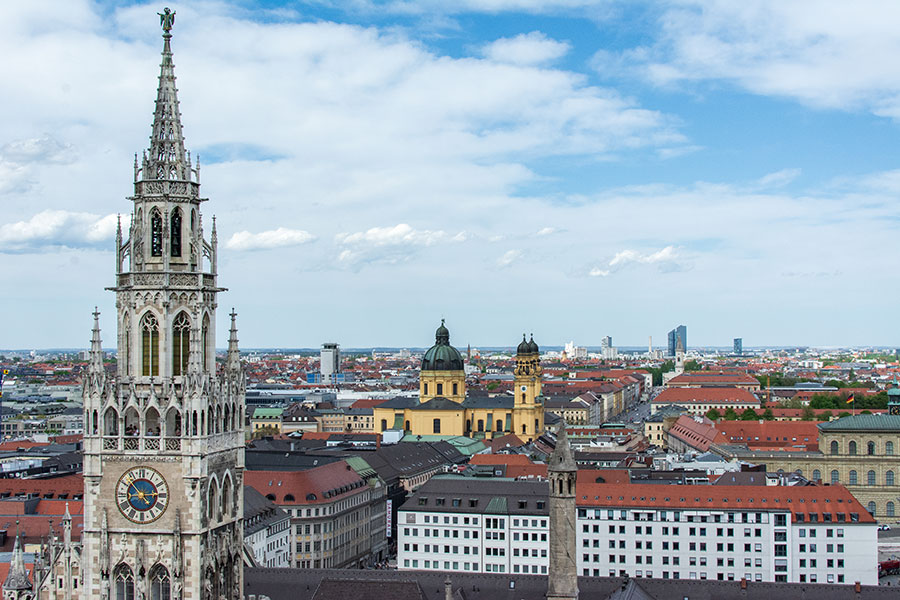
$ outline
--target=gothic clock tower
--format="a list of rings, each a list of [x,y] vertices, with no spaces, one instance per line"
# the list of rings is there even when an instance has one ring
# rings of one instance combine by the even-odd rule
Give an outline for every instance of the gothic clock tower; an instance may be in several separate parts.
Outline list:
[[[224,291],[217,283],[217,243],[214,219],[209,241],[205,240],[201,215],[200,168],[185,151],[171,48],[175,13],[167,9],[160,15],[164,43],[149,151],[135,159],[131,220],[126,240],[120,227],[116,237],[116,292],[118,367],[115,377],[104,373],[98,315],[95,311],[90,365],[85,387],[83,580],[81,596],[106,600],[153,598],[218,600],[242,598],[242,503],[244,380],[240,365],[233,311],[226,363],[217,373],[215,358],[215,324],[218,293]]]

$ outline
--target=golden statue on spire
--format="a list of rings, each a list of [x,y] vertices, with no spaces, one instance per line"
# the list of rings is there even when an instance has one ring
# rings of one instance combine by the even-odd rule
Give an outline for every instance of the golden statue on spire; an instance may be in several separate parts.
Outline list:
[[[165,33],[169,33],[174,25],[175,19],[175,11],[171,11],[167,6],[162,13],[157,13],[160,17],[160,23]]]

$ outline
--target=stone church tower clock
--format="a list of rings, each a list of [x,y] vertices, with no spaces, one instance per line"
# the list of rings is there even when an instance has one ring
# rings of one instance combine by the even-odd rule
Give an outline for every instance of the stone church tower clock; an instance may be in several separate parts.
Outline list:
[[[232,311],[227,360],[217,373],[215,355],[217,295],[224,290],[217,283],[217,244],[214,220],[209,239],[205,239],[201,208],[199,160],[194,164],[184,146],[171,43],[175,14],[167,8],[160,16],[164,41],[149,151],[135,158],[131,219],[125,236],[120,225],[116,238],[116,282],[117,366],[115,377],[104,372],[98,315],[95,311],[90,365],[85,387],[83,580],[81,596],[106,600],[163,599],[237,599],[242,597],[242,559],[244,378],[240,366],[235,315]]]

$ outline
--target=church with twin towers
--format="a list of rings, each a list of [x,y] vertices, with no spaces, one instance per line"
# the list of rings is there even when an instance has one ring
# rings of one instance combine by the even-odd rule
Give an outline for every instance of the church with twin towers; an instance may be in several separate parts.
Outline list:
[[[35,558],[33,570],[27,569],[18,535],[2,600],[73,600],[81,597],[108,600],[237,600],[244,597],[243,479],[244,461],[245,381],[240,362],[235,311],[231,312],[225,365],[217,369],[215,332],[219,293],[226,290],[217,281],[217,235],[214,217],[207,238],[201,211],[200,166],[185,148],[171,46],[175,14],[167,8],[159,14],[164,38],[149,148],[134,159],[130,223],[124,232],[121,221],[116,234],[114,279],[117,364],[114,375],[104,368],[99,312],[94,311],[89,364],[83,386],[84,424],[83,453],[83,530],[80,541],[74,538],[68,509],[62,523],[64,540],[53,539]],[[557,600],[574,600],[578,594],[575,570],[574,487],[576,470],[562,427],[559,445],[550,462],[551,574],[547,597]]]

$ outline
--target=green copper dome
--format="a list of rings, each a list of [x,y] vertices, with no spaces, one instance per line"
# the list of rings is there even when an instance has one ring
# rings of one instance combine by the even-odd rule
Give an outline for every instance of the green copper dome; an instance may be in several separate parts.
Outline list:
[[[426,370],[453,371],[461,371],[464,369],[463,360],[459,352],[449,344],[449,330],[445,327],[443,319],[435,334],[435,344],[427,350],[423,358],[421,369]]]

